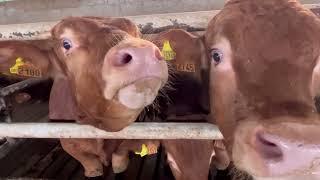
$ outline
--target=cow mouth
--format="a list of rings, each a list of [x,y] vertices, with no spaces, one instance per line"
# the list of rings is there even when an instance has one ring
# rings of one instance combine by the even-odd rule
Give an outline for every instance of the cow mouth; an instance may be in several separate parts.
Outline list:
[[[164,86],[167,81],[163,76],[149,75],[151,76],[141,76],[125,83],[121,87],[117,89],[112,97],[108,99],[104,97],[108,103],[100,105],[107,107],[104,112],[97,112],[95,108],[88,109],[86,104],[82,104],[84,105],[83,109],[86,115],[83,117],[89,117],[89,119],[93,119],[96,121],[91,124],[100,129],[113,132],[118,131],[126,127],[135,121],[140,112],[147,106],[153,103],[158,94],[160,89]],[[88,123],[87,120],[80,120],[84,123]],[[101,101],[102,103],[107,102],[105,101]]]
[[[130,109],[142,109],[147,106],[153,103],[153,102],[157,96],[159,91],[164,85],[165,80],[161,79],[160,77],[154,76],[149,76],[141,78],[140,78],[123,86],[117,93],[117,100],[123,105]]]

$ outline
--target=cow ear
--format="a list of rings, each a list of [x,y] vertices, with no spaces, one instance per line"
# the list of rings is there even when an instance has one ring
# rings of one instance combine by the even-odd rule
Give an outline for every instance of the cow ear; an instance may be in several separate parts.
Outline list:
[[[181,114],[186,112],[195,113],[209,113],[208,90],[208,68],[209,68],[204,44],[201,37],[190,33],[180,29],[174,29],[159,34],[155,37],[151,39],[160,49],[164,58],[174,71],[174,79],[170,80],[173,82],[174,89],[178,89],[175,94],[171,94],[170,97],[174,97],[173,103],[177,106],[170,108],[169,112],[174,108],[175,113]]]
[[[151,39],[160,49],[165,59],[169,63],[174,64],[177,72],[192,72],[198,74],[201,70],[208,69],[208,61],[205,48],[203,41],[203,36],[192,34],[184,30],[180,29],[173,29],[162,33]]]
[[[49,75],[50,64],[51,65],[47,51],[41,49],[35,46],[28,42],[24,41],[0,41],[0,73],[8,76],[12,78],[18,78],[23,79],[35,77],[44,77]]]
[[[70,85],[67,79],[63,74],[58,76],[57,75],[57,71],[56,58],[53,54],[52,48],[53,46],[52,41],[48,40],[44,40],[40,41],[0,41],[0,73],[5,75],[6,77],[20,79],[18,80],[36,77],[50,77],[54,78],[54,80],[50,95],[49,106],[49,118],[53,119],[74,120],[76,116],[76,106],[75,102],[74,97],[71,90]]]
[[[76,101],[71,89],[70,84],[67,78],[66,77],[62,77],[60,78],[55,78],[51,90],[49,102],[49,119],[54,120],[77,120],[78,114]]]

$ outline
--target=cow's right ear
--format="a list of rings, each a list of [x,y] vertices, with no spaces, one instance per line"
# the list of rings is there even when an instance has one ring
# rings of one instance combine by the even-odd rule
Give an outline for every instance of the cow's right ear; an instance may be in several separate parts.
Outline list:
[[[22,79],[34,77],[44,77],[49,76],[49,72],[51,64],[50,62],[49,55],[48,51],[41,49],[29,42],[25,41],[0,41],[0,73],[11,77],[22,78]]]
[[[170,80],[177,91],[169,95],[174,98],[172,101],[177,107],[170,107],[169,112],[174,110],[176,114],[182,114],[186,112],[193,113],[209,113],[208,88],[208,76],[209,68],[206,50],[201,36],[193,34],[181,29],[173,29],[160,33],[150,40],[155,43],[160,49],[165,60],[174,67],[174,78]]]

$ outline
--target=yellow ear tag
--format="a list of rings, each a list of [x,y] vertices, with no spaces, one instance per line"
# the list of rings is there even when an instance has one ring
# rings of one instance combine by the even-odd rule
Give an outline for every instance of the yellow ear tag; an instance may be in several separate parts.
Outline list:
[[[167,39],[166,41],[164,41],[163,47],[161,52],[163,57],[164,57],[164,59],[168,61],[173,60],[175,59],[176,55],[176,54],[171,47],[170,43]]]
[[[10,70],[10,73],[14,74],[18,74],[18,70],[19,66],[25,65],[24,64],[23,59],[20,57],[19,56],[16,60],[15,66],[14,64],[9,70]]]
[[[41,69],[38,68],[31,63],[29,62],[24,62],[24,60],[20,57],[19,56],[16,60],[15,66],[14,64],[9,70],[11,74],[16,74],[21,76],[30,77],[41,77],[42,75]]]
[[[147,154],[148,156],[149,151],[148,153],[148,149],[146,145],[144,144],[142,144],[141,148],[141,152],[135,152],[135,154],[140,155],[142,157],[146,156]]]

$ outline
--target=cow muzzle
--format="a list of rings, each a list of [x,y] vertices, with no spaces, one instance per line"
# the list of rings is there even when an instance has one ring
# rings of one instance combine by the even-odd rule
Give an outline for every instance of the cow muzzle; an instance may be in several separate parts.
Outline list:
[[[105,82],[106,82],[106,86],[104,90],[104,95],[106,99],[117,99],[122,104],[131,109],[140,109],[152,103],[156,97],[159,91],[166,83],[168,79],[168,68],[166,63],[162,57],[159,49],[152,43],[144,40],[133,38],[126,40],[117,46],[113,48],[107,53],[103,67],[102,75]]]
[[[275,177],[298,176],[316,175],[320,177],[320,130],[319,132],[320,124],[318,121],[317,123],[318,116],[314,116],[311,118],[280,117],[271,119],[265,119],[255,123],[247,123],[251,124],[245,128],[245,126],[241,127],[242,133],[246,132],[242,130],[250,128],[249,132],[244,135],[240,135],[242,138],[235,138],[236,140],[233,149],[233,155],[240,163],[241,168],[258,177]],[[249,153],[240,159],[239,157],[240,153]],[[245,138],[246,142],[243,142],[243,138]]]

